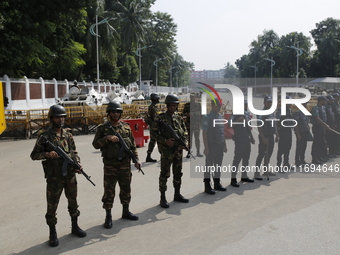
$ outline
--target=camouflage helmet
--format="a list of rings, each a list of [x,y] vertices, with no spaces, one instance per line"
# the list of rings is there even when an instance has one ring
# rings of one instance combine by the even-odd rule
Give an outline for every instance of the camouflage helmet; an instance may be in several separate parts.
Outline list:
[[[53,116],[59,116],[66,117],[66,111],[64,107],[60,105],[54,105],[50,107],[49,110],[48,114],[48,118],[51,118]]]
[[[123,110],[123,109],[120,103],[115,101],[110,101],[107,107],[107,108],[106,112],[109,113],[109,111],[114,110],[121,111],[122,114]]]
[[[160,98],[158,94],[154,93],[153,92],[150,96],[150,99],[153,100],[159,100]]]
[[[177,96],[173,94],[170,94],[166,96],[165,103],[166,104],[172,103],[179,104],[179,101]]]

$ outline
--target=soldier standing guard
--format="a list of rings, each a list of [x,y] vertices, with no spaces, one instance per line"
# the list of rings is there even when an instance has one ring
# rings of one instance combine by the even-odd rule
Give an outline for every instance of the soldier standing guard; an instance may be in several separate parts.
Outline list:
[[[332,94],[332,95],[334,99],[334,103],[333,101],[332,108],[334,113],[335,121],[335,130],[339,132],[340,132],[340,115],[339,94],[337,93],[336,93]],[[338,136],[336,136],[336,152],[334,152],[338,155],[340,155],[340,137]]]
[[[274,146],[274,141],[278,143],[279,137],[276,128],[275,123],[271,121],[267,121],[265,120],[275,119],[274,113],[267,115],[261,115],[257,118],[263,122],[262,124],[259,120],[259,125],[258,129],[259,133],[259,138],[258,155],[256,161],[256,171],[253,177],[257,180],[261,180],[263,179],[260,175],[259,171],[263,159],[267,154],[267,160],[266,164],[269,164],[270,158],[272,154]],[[267,110],[271,108],[272,104],[272,96],[268,95],[264,97],[264,106],[263,110]],[[274,176],[276,174],[268,172],[268,175]],[[276,133],[276,139],[273,138]],[[260,125],[263,124],[263,126]]]
[[[325,139],[325,130],[329,130],[331,128],[325,123],[327,122],[327,118],[325,109],[324,105],[327,100],[325,96],[319,96],[317,99],[318,102],[316,106],[313,107],[311,112],[312,114],[312,123],[313,125],[312,130],[314,138],[312,146],[312,152],[311,150],[312,158],[312,162],[313,164],[317,164],[324,163],[328,161],[328,158],[326,158],[327,151],[327,147]]]
[[[326,142],[328,149],[328,157],[332,158],[335,157],[336,157],[337,143],[337,133],[336,135],[333,131],[327,130],[325,135],[326,137]],[[332,105],[334,101],[334,100],[333,96],[329,95],[326,96],[326,97],[328,101],[325,103],[325,107],[327,118],[327,123],[330,127],[331,129],[336,130],[335,115]]]
[[[310,134],[309,127],[309,120],[307,116],[299,109],[295,114],[294,117],[297,122],[297,126],[295,128],[296,140],[296,144],[295,163],[296,167],[299,167],[307,164],[305,160],[305,153],[307,145],[308,138]],[[306,108],[307,104],[308,103],[303,103],[302,105]]]
[[[159,95],[155,93],[150,94],[150,98],[152,102],[150,106],[148,108],[149,126],[151,128],[153,122],[156,115],[157,115],[158,109],[157,104],[159,103],[159,99],[160,99]],[[151,154],[154,148],[156,143],[155,138],[154,140],[151,136],[150,141],[148,146],[146,162],[156,162],[157,160],[151,158]]]
[[[169,205],[166,199],[165,193],[167,189],[167,180],[170,176],[170,169],[172,164],[173,176],[173,185],[175,189],[174,200],[183,203],[188,203],[189,201],[180,194],[182,171],[182,167],[183,147],[178,140],[174,139],[166,125],[169,125],[177,134],[180,137],[187,143],[188,134],[182,117],[176,113],[178,107],[179,101],[176,95],[171,94],[166,96],[165,103],[168,107],[166,112],[156,116],[151,128],[151,135],[157,142],[161,155],[161,170],[159,178],[159,189],[161,194],[160,201],[160,206],[164,208],[169,208]]]
[[[79,169],[75,169],[68,165],[66,174],[62,168],[64,160],[54,150],[41,140],[42,136],[55,145],[60,147],[75,161],[80,162],[80,161],[72,134],[69,129],[64,129],[63,127],[66,115],[65,108],[59,105],[54,105],[49,108],[48,116],[52,125],[46,130],[41,133],[30,156],[33,160],[42,160],[42,163],[47,184],[46,192],[47,204],[46,222],[50,229],[49,244],[50,246],[54,247],[59,245],[55,226],[57,223],[56,213],[62,191],[64,190],[68,201],[68,210],[71,217],[72,226],[71,233],[80,237],[86,237],[86,232],[79,228],[77,220],[80,213],[78,209],[77,196],[77,184],[75,172],[80,172]]]
[[[251,132],[248,122],[250,119],[250,115],[247,110],[248,106],[247,99],[244,102],[244,115],[232,115],[231,118],[233,125],[234,134],[233,139],[235,143],[235,148],[234,157],[232,165],[234,170],[231,174],[231,181],[230,185],[235,187],[239,187],[236,176],[237,175],[238,167],[242,159],[242,164],[243,170],[241,174],[241,182],[255,182],[247,176],[247,168],[249,165],[249,161],[251,149],[251,144],[255,144],[255,141]]]
[[[118,181],[120,188],[120,193],[119,195],[121,203],[123,206],[122,219],[138,220],[138,217],[129,211],[129,204],[131,200],[131,182],[132,178],[130,158],[128,154],[123,150],[118,137],[114,135],[113,130],[121,135],[127,145],[138,159],[137,149],[131,129],[128,123],[121,121],[120,120],[123,110],[122,106],[117,102],[111,101],[107,107],[107,111],[108,121],[101,125],[99,125],[92,144],[95,149],[100,149],[102,153],[104,168],[104,194],[102,198],[103,207],[106,211],[106,216],[104,224],[104,227],[108,229],[112,228],[112,219],[111,210],[113,206],[113,202],[115,195],[115,187]],[[137,169],[141,167],[139,160],[134,164]]]
[[[203,156],[200,152],[200,142],[199,138],[200,134],[201,118],[201,114],[200,112],[201,108],[200,104],[195,102],[195,93],[191,93],[193,94],[190,94],[190,102],[186,103],[183,109],[183,113],[182,114],[185,119],[185,123],[189,136],[189,149],[191,149],[193,141],[193,137],[195,140],[195,144],[197,153],[196,156],[199,157],[203,157]],[[186,158],[190,158],[190,153],[189,151],[186,157]]]
[[[207,157],[205,162],[207,171],[204,174],[205,192],[209,194],[215,194],[215,190],[226,191],[227,189],[223,187],[220,182],[220,178],[221,172],[217,170],[217,167],[221,167],[223,159],[223,153],[227,153],[227,147],[224,135],[224,125],[219,125],[213,126],[214,119],[223,119],[222,115],[219,113],[221,109],[221,103],[218,99],[214,99],[216,100],[211,101],[211,105],[212,109],[209,113],[203,117],[202,124],[203,135],[204,149],[204,155]],[[211,186],[210,183],[211,174],[213,175],[214,185],[214,191]],[[212,173],[210,173],[210,169],[215,166],[215,171]]]
[[[283,166],[286,167],[290,168],[289,157],[290,150],[292,145],[292,128],[295,124],[291,121],[287,121],[293,119],[292,115],[291,104],[287,104],[286,107],[286,115],[282,115],[282,109],[278,110],[276,116],[279,120],[279,124],[277,126],[278,133],[280,138],[283,138],[278,141],[277,162],[277,166],[281,167],[282,159],[282,154],[283,156],[284,161],[283,162]],[[291,99],[291,97],[287,95],[285,99]]]

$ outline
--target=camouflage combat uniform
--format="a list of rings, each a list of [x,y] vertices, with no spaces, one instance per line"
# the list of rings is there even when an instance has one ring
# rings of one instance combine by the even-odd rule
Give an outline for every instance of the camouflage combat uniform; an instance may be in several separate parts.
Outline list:
[[[153,122],[154,122],[154,119],[157,114],[158,110],[157,104],[151,103],[151,104],[148,108],[149,122],[150,122],[149,126],[151,127]],[[150,154],[151,154],[155,146],[156,140],[151,137],[149,143],[147,153]]]
[[[173,186],[178,189],[181,185],[182,169],[182,164],[183,150],[180,145],[179,141],[175,141],[174,147],[170,148],[166,143],[166,139],[172,138],[169,132],[167,131],[165,126],[160,122],[160,118],[165,122],[171,125],[177,134],[182,137],[185,142],[187,142],[187,137],[188,135],[183,118],[176,113],[171,116],[168,112],[156,116],[152,125],[151,130],[151,135],[157,142],[161,155],[161,170],[159,178],[159,190],[162,192],[167,190],[167,180],[170,176],[170,168],[173,164]]]
[[[186,126],[189,137],[189,148],[192,148],[192,144],[193,140],[191,139],[195,138],[195,144],[197,152],[197,154],[199,154],[200,148],[200,142],[199,138],[201,123],[201,112],[200,114],[201,109],[201,105],[198,103],[191,103],[189,102],[184,105],[183,112],[183,118],[185,118],[185,126]]]
[[[130,158],[125,151],[119,151],[122,147],[119,142],[115,142],[107,141],[106,136],[114,134],[110,127],[110,123],[106,121],[103,125],[99,125],[92,144],[95,148],[101,150],[104,164],[104,194],[102,198],[103,206],[104,209],[109,210],[112,208],[115,195],[115,188],[117,181],[120,187],[120,200],[122,205],[128,205],[131,200],[131,186],[130,186],[132,178]],[[137,160],[138,158],[137,149],[131,129],[128,123],[120,121],[118,126],[113,126],[114,130],[122,136],[128,146],[136,156]],[[122,157],[121,161],[118,157]]]
[[[66,177],[62,175],[62,165],[64,161],[61,157],[53,159],[45,157],[45,154],[53,150],[53,148],[42,141],[41,136],[45,137],[56,146],[60,146],[70,157],[78,162],[81,161],[77,153],[75,143],[72,135],[69,129],[62,129],[61,136],[56,133],[55,129],[51,126],[46,130],[41,133],[30,156],[34,160],[43,160],[42,163],[47,184],[46,192],[47,202],[47,212],[45,216],[47,224],[50,226],[54,226],[57,222],[56,213],[62,191],[65,190],[65,194],[68,200],[68,210],[71,217],[78,217],[80,213],[78,209],[77,196],[77,182],[74,169],[69,164]]]

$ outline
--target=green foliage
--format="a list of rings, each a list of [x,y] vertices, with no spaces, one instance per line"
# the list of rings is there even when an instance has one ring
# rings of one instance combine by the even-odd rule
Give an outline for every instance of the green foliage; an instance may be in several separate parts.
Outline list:
[[[258,68],[257,77],[270,77],[270,63],[263,58],[273,58],[275,65],[273,68],[273,77],[283,77],[285,78],[296,77],[297,73],[297,51],[291,47],[302,49],[302,54],[299,58],[298,69],[298,77],[304,77],[333,76],[336,74],[336,67],[339,62],[339,44],[335,35],[339,36],[339,23],[332,19],[328,19],[316,25],[318,27],[310,32],[318,46],[318,50],[311,54],[312,43],[310,38],[301,33],[295,32],[290,33],[279,38],[273,30],[266,31],[251,43],[249,53],[243,56],[235,62],[240,72],[241,77],[255,77],[253,65]]]

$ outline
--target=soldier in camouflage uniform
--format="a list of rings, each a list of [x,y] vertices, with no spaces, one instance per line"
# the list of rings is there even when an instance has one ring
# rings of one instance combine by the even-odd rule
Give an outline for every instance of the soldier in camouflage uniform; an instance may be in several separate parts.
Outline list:
[[[159,149],[161,153],[161,170],[159,178],[159,189],[161,193],[160,206],[164,208],[169,208],[169,205],[166,199],[165,193],[167,189],[167,180],[170,176],[170,169],[172,164],[173,174],[173,185],[175,189],[174,201],[188,203],[189,201],[180,194],[182,171],[182,166],[183,148],[178,141],[173,138],[162,121],[170,125],[181,138],[187,143],[187,131],[182,117],[176,113],[179,104],[178,97],[171,94],[166,97],[165,102],[167,106],[167,110],[166,112],[156,116],[151,128],[151,136],[157,141]]]
[[[112,228],[112,219],[111,210],[113,206],[113,202],[115,195],[115,187],[118,181],[120,188],[120,193],[119,195],[121,203],[123,206],[122,219],[138,220],[138,217],[129,211],[129,204],[131,200],[131,182],[132,178],[131,167],[131,159],[125,151],[121,150],[122,146],[119,141],[118,137],[114,135],[113,129],[121,135],[127,145],[135,155],[138,160],[137,149],[131,129],[128,123],[121,121],[120,120],[123,110],[122,106],[117,102],[110,102],[107,107],[107,111],[108,121],[101,125],[99,125],[92,144],[95,149],[100,149],[102,154],[104,166],[104,194],[102,198],[103,207],[106,211],[106,215],[104,227],[109,229]],[[139,161],[134,164],[136,168],[142,167]]]
[[[193,138],[195,138],[195,144],[197,153],[196,156],[199,157],[203,157],[203,156],[200,152],[200,140],[199,140],[201,121],[201,116],[200,112],[201,108],[200,104],[195,102],[195,94],[193,93],[191,94],[190,95],[190,102],[186,103],[183,110],[183,118],[185,118],[185,123],[189,137],[189,148],[191,149],[192,144],[193,142]],[[190,153],[189,151],[186,157],[190,159]]]
[[[150,94],[150,98],[152,102],[150,106],[148,108],[149,126],[150,128],[152,124],[156,115],[157,115],[158,109],[157,105],[159,102],[159,95],[155,93]],[[157,160],[151,158],[151,154],[155,146],[156,141],[151,136],[150,141],[148,146],[146,162],[156,162]]]
[[[68,200],[68,210],[71,217],[72,227],[71,233],[81,237],[85,237],[87,233],[78,227],[77,219],[80,214],[77,201],[77,182],[75,172],[80,172],[79,169],[74,169],[69,165],[67,169],[67,175],[63,177],[62,168],[64,160],[47,144],[43,142],[42,136],[43,136],[56,146],[60,146],[73,160],[80,162],[80,159],[77,153],[76,148],[72,134],[69,129],[64,129],[63,126],[65,120],[66,114],[64,107],[57,105],[52,105],[49,110],[48,116],[52,125],[46,130],[41,132],[40,135],[30,156],[34,160],[42,160],[42,163],[47,184],[46,192],[47,202],[47,212],[45,216],[46,221],[50,228],[49,245],[53,247],[58,246],[59,242],[57,236],[55,225],[57,224],[56,212],[62,191],[65,190],[65,194]]]

